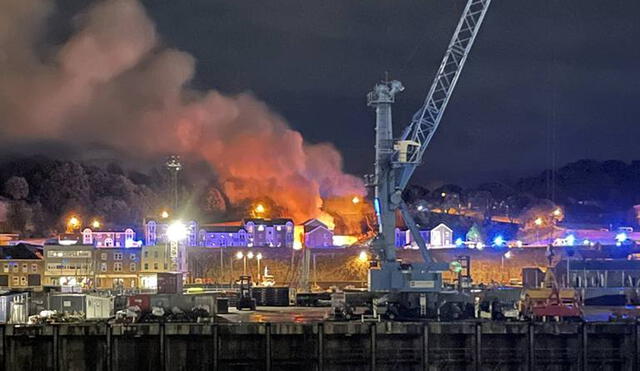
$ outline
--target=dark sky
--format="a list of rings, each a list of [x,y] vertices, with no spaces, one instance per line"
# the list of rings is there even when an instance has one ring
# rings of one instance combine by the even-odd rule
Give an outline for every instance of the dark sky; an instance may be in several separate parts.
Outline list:
[[[494,0],[445,114],[439,130],[425,156],[426,163],[416,171],[415,180],[430,183],[441,181],[468,184],[532,174],[555,163],[559,165],[581,158],[639,160],[640,71],[639,67],[640,2],[608,0]],[[424,97],[466,1],[458,0],[363,0],[359,1],[227,0],[149,0],[144,2],[166,45],[192,53],[197,59],[197,73],[193,86],[231,93],[250,91],[270,105],[310,142],[332,141],[344,155],[346,170],[358,176],[371,171],[373,156],[374,116],[365,103],[365,95],[386,71],[407,87],[394,106],[397,133],[403,128]]]

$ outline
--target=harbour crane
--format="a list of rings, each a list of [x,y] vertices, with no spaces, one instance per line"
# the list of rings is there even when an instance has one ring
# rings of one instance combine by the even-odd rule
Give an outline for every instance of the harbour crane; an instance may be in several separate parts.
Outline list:
[[[406,204],[402,198],[402,194],[417,166],[421,164],[425,152],[442,119],[445,110],[487,11],[491,0],[468,0],[436,75],[422,106],[413,116],[411,121],[398,140],[394,141],[391,108],[397,94],[405,89],[399,81],[383,81],[375,85],[374,89],[367,96],[367,104],[376,110],[376,141],[375,172],[369,183],[375,190],[374,206],[378,220],[378,233],[371,245],[378,258],[379,264],[378,269],[369,269],[369,291],[386,292],[407,292],[436,294],[442,291],[442,272],[448,269],[449,264],[435,262],[431,259],[424,240]],[[403,218],[419,248],[424,263],[402,264],[396,259],[395,244],[396,210],[401,212]]]

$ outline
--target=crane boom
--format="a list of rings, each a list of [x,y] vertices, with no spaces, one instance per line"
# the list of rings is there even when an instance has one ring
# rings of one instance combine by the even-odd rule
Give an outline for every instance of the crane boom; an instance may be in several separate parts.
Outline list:
[[[410,154],[405,165],[403,165],[397,178],[397,188],[403,190],[408,183],[415,169],[421,162],[425,151],[438,127],[466,60],[490,4],[491,0],[469,0],[466,6],[441,63],[435,78],[424,101],[423,105],[414,115],[410,124],[404,131],[401,140],[408,140],[419,144],[418,148]]]
[[[410,124],[404,131],[399,141],[394,141],[391,109],[391,105],[395,102],[395,95],[403,91],[404,87],[399,81],[384,81],[377,84],[367,96],[367,104],[376,109],[376,147],[374,184],[375,188],[375,207],[378,220],[378,234],[372,243],[372,247],[376,252],[381,263],[380,268],[369,270],[369,285],[372,290],[430,291],[437,292],[442,288],[441,272],[448,268],[448,264],[432,261],[418,227],[402,198],[402,193],[415,169],[419,165],[432,137],[438,126],[488,8],[491,0],[468,0],[462,15],[423,105],[414,115]],[[395,243],[396,213],[400,210],[422,254],[424,263],[411,265],[403,264],[396,259]]]

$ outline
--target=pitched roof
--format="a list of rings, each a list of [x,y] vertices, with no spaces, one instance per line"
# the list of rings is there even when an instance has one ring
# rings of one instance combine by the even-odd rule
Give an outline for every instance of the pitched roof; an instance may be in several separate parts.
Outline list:
[[[243,220],[244,225],[245,224],[249,222],[253,222],[255,224],[260,224],[269,226],[282,225],[283,225],[287,223],[293,223],[293,220],[288,218],[265,219],[262,218],[248,218]]]
[[[213,225],[211,226],[204,226],[199,230],[204,230],[205,232],[220,233],[236,233],[240,231],[244,231],[243,227],[238,225],[234,226],[227,226]]]
[[[314,230],[319,227],[324,227],[322,228],[328,229],[328,226],[324,223],[317,219],[313,218],[305,221],[303,224],[305,232],[309,232]]]
[[[4,246],[0,247],[0,257],[3,259],[42,259],[42,248],[38,246],[22,243],[20,243],[14,246]]]

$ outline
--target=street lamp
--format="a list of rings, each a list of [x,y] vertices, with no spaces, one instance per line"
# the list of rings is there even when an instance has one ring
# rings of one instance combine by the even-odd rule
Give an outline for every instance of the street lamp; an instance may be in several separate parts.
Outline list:
[[[79,228],[81,223],[78,217],[74,216],[70,217],[67,223],[67,226],[70,231],[72,231]]]
[[[266,211],[265,207],[261,204],[258,204],[254,209],[257,214],[262,214]]]
[[[165,210],[164,209],[161,213],[161,217],[164,219],[167,219],[169,217],[169,213]]]
[[[100,228],[101,224],[97,219],[95,220],[93,220],[91,224],[92,228],[96,229]]]

